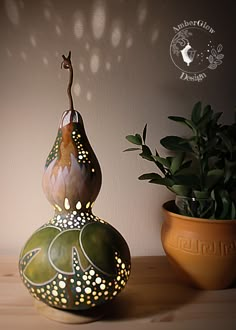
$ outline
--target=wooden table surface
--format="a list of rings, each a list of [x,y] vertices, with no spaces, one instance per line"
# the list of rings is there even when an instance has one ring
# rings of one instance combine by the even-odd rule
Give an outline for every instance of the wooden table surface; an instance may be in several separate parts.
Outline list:
[[[66,324],[50,320],[39,314],[34,305],[34,300],[30,295],[19,278],[17,264],[17,258],[13,257],[6,257],[2,256],[0,259],[0,330],[17,329],[15,330],[28,329],[32,330],[81,329],[87,330],[94,329],[112,330],[119,329],[124,330],[129,329],[133,329],[137,330],[142,329],[157,329],[192,330],[197,329],[203,330],[207,329],[212,330],[220,329],[227,330],[236,330],[236,287],[230,289],[217,291],[203,291],[187,287],[178,280],[173,272],[164,256],[150,257],[137,257],[132,259],[132,270],[130,279],[125,289],[111,304],[106,306],[106,315],[100,320],[92,323],[84,324]]]

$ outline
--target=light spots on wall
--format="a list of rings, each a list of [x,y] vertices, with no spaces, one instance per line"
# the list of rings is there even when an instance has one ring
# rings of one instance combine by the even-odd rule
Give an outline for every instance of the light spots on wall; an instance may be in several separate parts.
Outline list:
[[[115,21],[112,26],[111,35],[111,43],[114,48],[118,47],[121,41],[122,37],[122,26],[121,21]]]
[[[97,73],[99,69],[100,65],[100,58],[98,50],[95,50],[92,54],[90,60],[90,69],[93,74]]]
[[[19,7],[22,9],[24,9],[25,5],[23,0],[20,0],[19,3]]]
[[[157,42],[159,35],[159,29],[158,28],[154,28],[151,34],[151,44],[155,44]]]
[[[20,54],[21,59],[24,61],[28,60],[27,59],[27,55],[25,51],[21,51]]]
[[[137,11],[137,15],[138,23],[140,26],[143,25],[147,18],[147,6],[146,1],[141,2],[138,6]]]
[[[94,3],[94,8],[93,8],[91,24],[92,26],[93,35],[95,39],[101,39],[105,31],[106,23],[106,10],[104,1],[99,0]]]
[[[13,25],[19,25],[20,21],[20,17],[18,5],[16,1],[14,0],[5,0],[5,7],[7,16],[10,21]]]
[[[57,35],[60,36],[62,35],[62,31],[60,26],[57,24],[55,26],[55,30]]]
[[[110,71],[111,67],[111,64],[108,60],[105,64],[105,67],[107,71]]]
[[[49,63],[48,58],[45,56],[43,56],[43,60],[42,58],[44,65],[46,65],[46,67]]]
[[[84,63],[80,63],[79,65],[79,69],[82,73],[83,71],[84,73],[85,69]]]
[[[8,57],[12,57],[13,54],[12,53],[7,47],[6,49],[6,53]]]
[[[43,12],[44,14],[45,19],[48,21],[50,21],[52,16],[51,11],[49,8],[44,8]]]
[[[127,36],[126,43],[125,41],[126,48],[131,48],[133,44],[133,38],[131,34],[129,33]]]
[[[81,39],[83,37],[85,26],[85,20],[83,15],[81,11],[77,11],[74,15],[74,34],[77,39]]]
[[[21,41],[22,49],[15,50],[20,45],[8,43],[4,45],[4,49],[9,49],[5,53],[9,60],[18,56],[25,63],[33,57],[35,62],[37,59],[39,64],[49,69],[55,62],[55,55],[57,62],[66,50],[61,46],[65,47],[70,39],[70,45],[73,55],[73,62],[78,64],[76,65],[81,75],[75,76],[76,82],[73,92],[76,97],[82,98],[88,102],[92,102],[94,93],[91,83],[94,74],[101,78],[101,74],[110,74],[115,72],[126,57],[133,51],[135,55],[140,42],[145,39],[149,41],[151,47],[157,44],[159,36],[159,22],[153,21],[151,25],[146,23],[149,18],[149,12],[151,9],[148,1],[142,0],[138,0],[134,5],[130,6],[124,1],[117,2],[114,7],[108,0],[92,0],[84,6],[82,2],[75,2],[73,8],[65,4],[66,11],[54,1],[46,0],[38,0],[37,5],[39,16],[42,20],[36,19],[33,21],[29,14],[31,8],[28,2],[21,0],[4,0],[5,6],[5,14],[8,19],[9,24],[14,26],[15,34],[19,33]],[[52,52],[48,47],[48,38],[52,38],[51,47],[55,47]],[[125,10],[129,11],[128,15],[133,19],[127,20],[126,15],[121,15]],[[62,78],[58,70],[55,74],[58,79]],[[36,48],[41,51],[32,53]],[[23,30],[28,32],[23,34]]]
[[[37,46],[37,42],[35,36],[34,35],[30,35],[30,41],[31,45],[35,48]]]
[[[86,95],[86,99],[89,101],[93,100],[92,99],[92,95],[91,91],[88,91]]]
[[[73,87],[75,95],[78,96],[80,95],[81,90],[80,86],[78,82],[77,81],[74,85],[74,87]]]

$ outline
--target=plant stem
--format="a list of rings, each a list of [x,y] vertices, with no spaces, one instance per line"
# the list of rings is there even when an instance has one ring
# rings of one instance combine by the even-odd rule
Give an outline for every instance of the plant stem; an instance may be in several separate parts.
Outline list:
[[[69,53],[68,57],[62,55],[63,61],[61,64],[61,68],[63,66],[64,69],[69,69],[70,74],[69,79],[69,81],[67,91],[68,96],[69,100],[69,106],[70,106],[69,110],[74,110],[73,101],[71,91],[71,89],[73,81],[73,69],[71,61],[71,51],[69,51]]]

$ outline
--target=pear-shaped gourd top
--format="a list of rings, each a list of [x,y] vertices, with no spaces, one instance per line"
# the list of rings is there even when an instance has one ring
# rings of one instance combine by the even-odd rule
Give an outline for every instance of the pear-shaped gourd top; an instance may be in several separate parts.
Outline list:
[[[98,161],[86,135],[81,115],[73,107],[73,101],[71,93],[71,89],[73,81],[73,69],[71,61],[71,51],[67,57],[63,56],[62,66],[70,72],[69,82],[67,91],[69,99],[70,109],[66,111],[62,114],[61,122],[55,142],[51,151],[46,161],[45,170],[43,177],[43,189],[46,196],[49,201],[55,208],[56,212],[63,213],[75,210],[90,210],[98,194],[101,187],[101,170]]]

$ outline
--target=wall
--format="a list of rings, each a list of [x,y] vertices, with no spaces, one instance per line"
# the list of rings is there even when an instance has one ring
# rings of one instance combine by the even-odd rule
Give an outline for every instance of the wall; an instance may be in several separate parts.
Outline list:
[[[164,201],[173,197],[165,188],[138,181],[137,177],[146,171],[154,171],[154,167],[134,154],[122,152],[131,145],[125,139],[126,135],[142,131],[144,124],[148,124],[148,144],[159,149],[158,140],[168,134],[181,133],[183,128],[167,120],[168,115],[188,115],[194,103],[201,99],[204,104],[209,103],[218,111],[224,111],[223,121],[232,120],[235,103],[235,41],[236,31],[234,26],[235,10],[234,0],[221,3],[214,1],[133,1],[106,0],[90,1],[59,1],[0,0],[0,73],[0,116],[1,128],[0,132],[1,154],[0,170],[1,186],[1,210],[0,253],[18,254],[20,249],[31,233],[53,216],[53,210],[43,194],[41,184],[44,163],[55,138],[61,113],[69,107],[66,92],[68,73],[60,69],[63,54],[71,50],[75,73],[73,92],[75,108],[82,114],[88,136],[101,164],[103,175],[103,185],[94,207],[94,213],[107,220],[121,232],[129,244],[132,255],[157,255],[163,253],[160,240],[161,206]],[[212,38],[223,44],[224,62],[214,70],[207,70],[207,77],[201,82],[191,82],[179,79],[181,72],[170,59],[170,43],[175,34],[173,28],[185,20],[204,20],[217,31]]]

